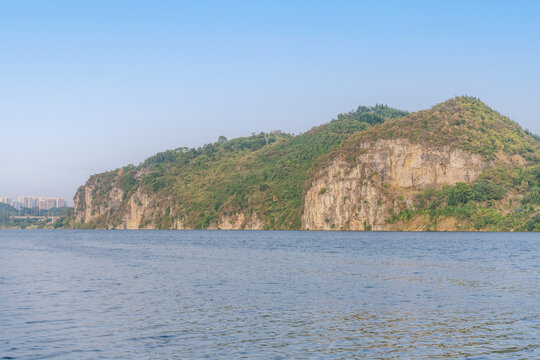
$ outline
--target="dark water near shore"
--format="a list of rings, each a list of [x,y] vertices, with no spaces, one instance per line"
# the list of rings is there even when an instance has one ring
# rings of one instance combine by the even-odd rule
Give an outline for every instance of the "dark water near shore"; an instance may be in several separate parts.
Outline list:
[[[284,358],[373,359],[412,358],[531,359],[540,358],[540,234],[420,233],[248,232],[224,231],[102,231],[2,230],[0,234],[0,359],[103,359]]]

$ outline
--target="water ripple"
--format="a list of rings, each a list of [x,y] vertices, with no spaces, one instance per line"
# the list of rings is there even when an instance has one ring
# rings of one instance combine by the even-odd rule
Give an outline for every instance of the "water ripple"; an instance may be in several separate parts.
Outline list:
[[[540,315],[537,309],[540,296],[540,244],[537,234],[393,233],[245,232],[227,231],[3,231],[0,237],[0,359],[115,359],[195,358],[396,359],[511,359],[540,358]]]

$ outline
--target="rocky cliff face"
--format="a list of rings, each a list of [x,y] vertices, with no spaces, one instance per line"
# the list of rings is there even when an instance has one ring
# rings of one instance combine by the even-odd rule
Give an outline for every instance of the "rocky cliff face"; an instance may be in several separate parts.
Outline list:
[[[230,216],[224,215],[220,216],[217,223],[211,225],[209,229],[236,230],[240,229],[245,230],[262,230],[264,227],[264,220],[256,215],[258,214],[248,215],[241,213]]]
[[[101,180],[100,175],[93,175],[85,185],[79,188],[74,198],[74,220],[79,223],[91,223],[106,215],[111,210],[117,210],[122,202],[123,192],[116,187],[111,187],[104,197],[98,198],[97,194],[101,189]]]
[[[119,184],[119,179],[122,175],[122,168],[121,170],[95,175],[90,178],[85,185],[79,188],[74,198],[74,222],[82,224],[87,224],[99,228],[110,228],[133,229],[145,228],[152,229],[156,227],[150,222],[144,220],[151,218],[155,215],[155,205],[151,197],[139,188],[129,193]],[[139,173],[137,177],[141,177]]]
[[[436,148],[413,144],[406,140],[382,140],[361,144],[359,154],[347,160],[338,156],[330,160],[316,173],[304,198],[302,222],[303,229],[318,230],[390,230],[390,226],[386,221],[389,217],[412,204],[413,196],[417,191],[427,187],[439,187],[446,184],[451,185],[459,182],[469,183],[476,179],[488,164],[480,155],[467,153],[461,150],[448,147]]]
[[[353,157],[337,153],[331,158],[312,176],[303,198],[302,229],[311,230],[422,230],[424,225],[421,216],[410,223],[398,225],[387,222],[393,215],[413,207],[414,195],[426,188],[440,188],[444,185],[453,185],[459,182],[472,183],[484,169],[494,164],[521,165],[524,160],[520,155],[508,156],[500,153],[492,160],[487,160],[482,156],[446,146],[438,147],[411,143],[404,139],[389,140],[368,141],[358,144],[358,151]],[[157,197],[140,186],[130,190],[122,189],[120,182],[122,170],[92,176],[85,185],[79,188],[74,200],[74,222],[96,228],[139,229],[189,229],[194,227],[184,224],[183,215],[190,211],[170,198]],[[264,217],[254,213],[234,213],[220,214],[216,221],[208,224],[207,229],[244,229],[259,230],[265,228]],[[455,224],[443,223],[434,228],[438,230],[455,230]],[[140,178],[142,174],[136,174],[135,179]]]
[[[127,192],[119,187],[118,179],[121,174],[106,173],[92,176],[85,185],[79,188],[74,199],[74,222],[81,224],[87,224],[94,228],[113,229],[192,229],[185,225],[180,214],[184,210],[180,204],[175,204],[171,199],[157,200],[152,194],[148,194],[140,187],[133,191]],[[216,222],[209,224],[208,229],[234,229],[257,230],[264,229],[264,220],[255,213],[249,215],[238,213],[229,215],[222,214]]]
[[[358,154],[352,158],[345,158],[338,153],[314,174],[304,196],[303,203],[302,228],[312,230],[396,230],[395,226],[386,222],[392,215],[412,206],[415,193],[425,188],[439,188],[444,185],[452,185],[458,182],[472,183],[484,169],[492,164],[479,155],[448,147],[435,147],[411,143],[404,139],[392,140],[382,140],[360,144]],[[76,193],[74,207],[74,221],[100,228],[143,229],[190,229],[184,223],[180,214],[187,210],[172,201],[159,200],[139,187],[127,193],[118,183],[121,173],[93,175]],[[264,218],[255,214],[234,213],[220,215],[216,221],[208,225],[208,229],[264,229]],[[509,159],[501,155],[497,162],[522,160]]]
[[[363,107],[298,136],[284,135],[280,132],[255,134],[250,137],[219,141],[197,149],[180,148],[156,154],[137,166],[129,165],[120,169],[92,176],[78,191],[75,197],[73,226],[87,228],[156,229],[264,229],[355,230],[480,230],[500,231],[540,229],[540,140],[474,97],[458,97],[419,112],[409,114],[383,106]]]

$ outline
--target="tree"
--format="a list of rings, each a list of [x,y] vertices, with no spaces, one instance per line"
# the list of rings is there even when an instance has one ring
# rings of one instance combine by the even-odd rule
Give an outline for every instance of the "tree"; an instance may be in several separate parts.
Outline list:
[[[450,188],[447,197],[447,204],[450,206],[457,206],[468,203],[472,196],[472,190],[468,184],[460,182],[457,182],[454,187]]]

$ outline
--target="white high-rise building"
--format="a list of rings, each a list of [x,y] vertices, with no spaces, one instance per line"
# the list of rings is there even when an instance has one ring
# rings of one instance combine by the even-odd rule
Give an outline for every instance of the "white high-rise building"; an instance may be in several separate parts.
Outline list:
[[[18,201],[18,205],[22,208],[37,208],[41,210],[48,210],[53,208],[62,207],[66,206],[67,203],[65,199],[61,198],[51,197],[39,197],[23,196],[19,196]]]
[[[26,208],[32,208],[36,206],[37,205],[37,201],[38,199],[33,197],[27,196],[19,196],[18,200],[21,205],[21,207]]]

